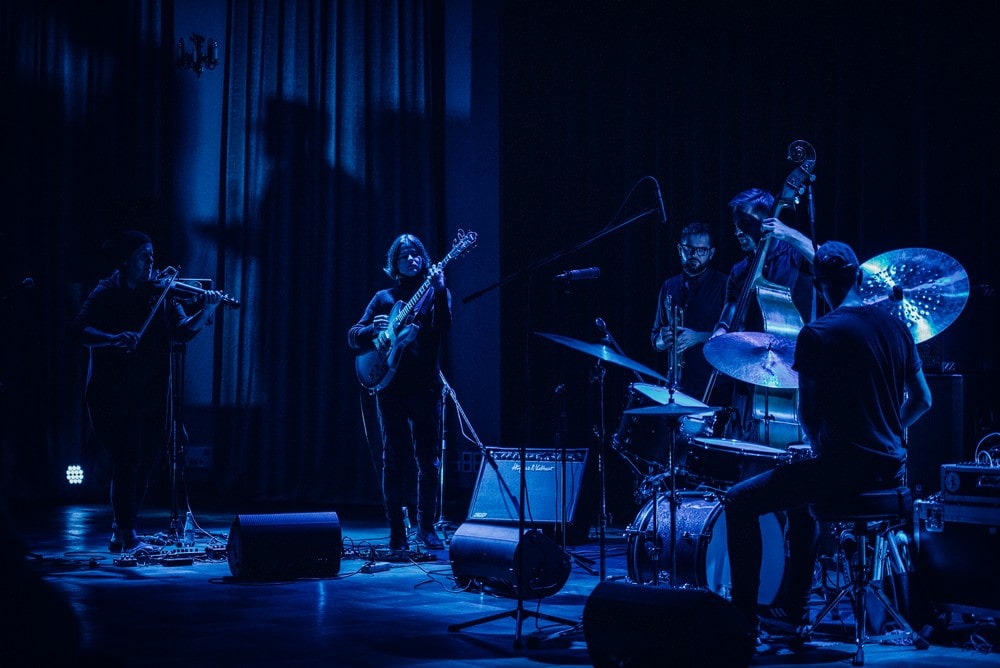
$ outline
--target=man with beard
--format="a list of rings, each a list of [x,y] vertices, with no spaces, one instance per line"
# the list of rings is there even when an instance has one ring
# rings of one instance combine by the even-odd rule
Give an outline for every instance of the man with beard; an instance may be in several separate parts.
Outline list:
[[[726,275],[709,265],[716,253],[709,226],[700,222],[692,222],[683,228],[677,248],[683,271],[667,279],[659,291],[655,316],[650,338],[655,351],[676,354],[675,389],[700,400],[713,368],[705,359],[701,349],[712,333],[725,299]],[[722,388],[712,395],[728,399],[727,389]],[[676,316],[678,320],[675,340],[673,323]]]

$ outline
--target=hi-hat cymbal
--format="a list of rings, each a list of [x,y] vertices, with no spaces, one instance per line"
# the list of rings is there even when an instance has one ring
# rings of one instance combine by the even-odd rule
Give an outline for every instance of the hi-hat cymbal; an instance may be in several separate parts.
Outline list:
[[[712,412],[720,410],[720,408],[704,406],[700,407],[694,406],[686,406],[675,403],[669,403],[664,405],[650,406],[624,410],[624,414],[640,416],[682,416]]]
[[[685,406],[701,407],[706,411],[710,410],[706,404],[677,390],[672,390],[667,387],[643,383],[633,383],[631,387],[659,404],[663,405],[671,402]]]
[[[550,333],[534,332],[542,337],[605,361],[627,368],[663,381],[668,381],[665,377],[655,371],[616,352],[606,345],[583,342],[572,338]]]
[[[859,291],[864,303],[874,305],[896,316],[906,323],[917,344],[925,341],[940,333],[952,323],[963,310],[969,295],[969,278],[963,267],[952,257],[939,251],[923,248],[904,248],[879,255],[862,264],[863,280]]]
[[[794,362],[795,340],[789,337],[760,332],[732,332],[711,338],[704,345],[703,352],[708,362],[721,372],[734,378],[751,384],[772,388],[798,388],[798,373],[791,368]]]

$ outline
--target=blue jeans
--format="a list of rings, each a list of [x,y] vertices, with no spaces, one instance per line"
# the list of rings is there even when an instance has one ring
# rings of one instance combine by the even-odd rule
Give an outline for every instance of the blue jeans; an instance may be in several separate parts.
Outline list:
[[[765,472],[734,485],[726,494],[724,499],[727,527],[727,542],[732,580],[731,601],[752,622],[756,622],[760,582],[762,544],[759,517],[769,513],[784,512],[786,516],[786,539],[788,559],[785,583],[785,607],[794,614],[806,609],[811,589],[813,570],[818,548],[819,525],[811,513],[810,505],[814,503],[835,504],[838,500],[865,490],[892,488],[900,484],[903,464],[895,460],[861,457],[851,462],[832,461],[816,458],[793,462]]]

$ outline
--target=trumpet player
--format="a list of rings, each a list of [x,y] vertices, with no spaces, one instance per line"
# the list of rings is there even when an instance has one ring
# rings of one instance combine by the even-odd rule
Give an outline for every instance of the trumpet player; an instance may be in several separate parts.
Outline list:
[[[700,398],[713,369],[702,353],[703,344],[709,338],[725,300],[726,275],[710,266],[716,253],[710,228],[707,224],[695,221],[684,227],[676,248],[681,264],[681,272],[666,279],[660,288],[650,339],[653,347],[657,352],[667,353],[666,374],[676,390]],[[728,397],[726,389],[715,389],[718,397]]]

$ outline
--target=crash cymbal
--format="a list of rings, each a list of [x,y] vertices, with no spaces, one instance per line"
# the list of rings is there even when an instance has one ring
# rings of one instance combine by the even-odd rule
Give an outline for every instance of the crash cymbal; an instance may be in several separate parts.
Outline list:
[[[924,248],[904,248],[876,256],[861,265],[864,274],[859,292],[864,302],[882,308],[905,322],[918,344],[940,333],[956,319],[964,308],[969,296],[969,278],[963,267],[953,258],[943,252]]]
[[[663,381],[668,381],[665,377],[653,370],[616,352],[606,345],[583,342],[572,338],[550,333],[535,332],[537,335],[594,357]]]
[[[700,407],[694,406],[685,406],[675,403],[667,403],[669,404],[629,409],[623,411],[624,414],[640,416],[683,416],[717,411],[721,408],[704,406]]]
[[[633,383],[632,388],[661,405],[669,403],[672,399],[674,403],[685,406],[699,407],[708,412],[708,405],[677,390],[672,391],[667,387],[643,383]]]
[[[704,345],[703,352],[708,362],[721,372],[734,378],[751,384],[772,388],[798,388],[798,374],[793,369],[795,340],[789,337],[760,332],[732,332],[711,338]]]

